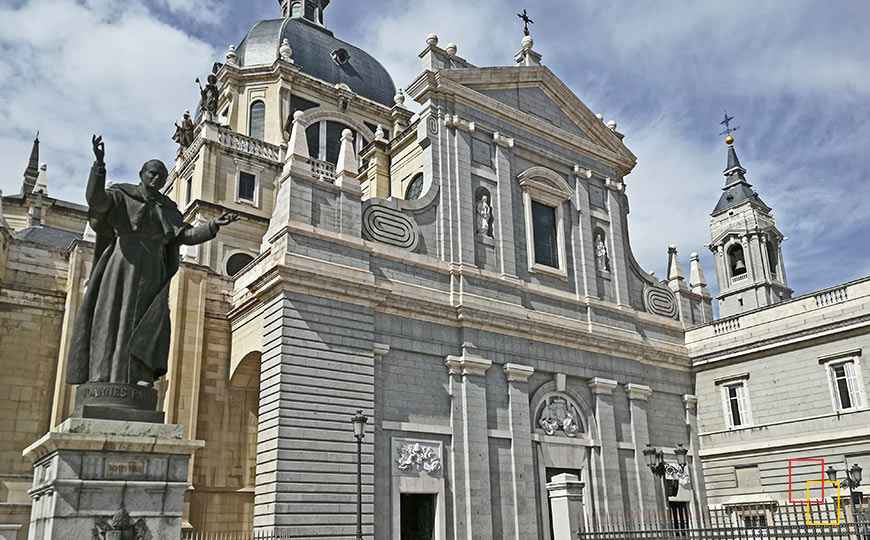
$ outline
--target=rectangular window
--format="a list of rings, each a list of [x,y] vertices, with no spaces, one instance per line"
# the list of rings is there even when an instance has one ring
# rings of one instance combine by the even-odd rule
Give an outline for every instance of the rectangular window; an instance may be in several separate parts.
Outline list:
[[[742,383],[728,385],[723,388],[725,403],[726,420],[729,426],[733,428],[745,426],[749,423],[749,414],[747,402],[746,386]]]
[[[848,410],[862,407],[863,403],[856,366],[854,360],[831,365],[829,369],[832,388],[834,394],[836,405],[838,410]]]
[[[253,202],[255,201],[255,197],[256,175],[247,172],[240,171],[238,181],[238,199]]]
[[[185,205],[190,204],[192,200],[192,178],[187,178],[185,185]]]
[[[556,208],[547,205],[532,201],[532,216],[535,263],[554,268],[559,268],[556,222]]]

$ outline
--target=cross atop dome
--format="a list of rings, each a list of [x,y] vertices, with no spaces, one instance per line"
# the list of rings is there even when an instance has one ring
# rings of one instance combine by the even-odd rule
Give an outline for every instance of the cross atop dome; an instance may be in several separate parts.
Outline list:
[[[323,24],[323,13],[331,0],[277,0],[280,6],[282,18],[301,18],[322,26]]]

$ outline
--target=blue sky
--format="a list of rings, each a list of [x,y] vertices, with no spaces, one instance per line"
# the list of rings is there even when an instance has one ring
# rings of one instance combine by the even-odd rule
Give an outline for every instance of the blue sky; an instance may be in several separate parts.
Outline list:
[[[866,30],[870,4],[864,1],[811,2],[807,0],[704,2],[691,1],[593,0],[532,1],[508,0],[333,0],[326,12],[326,24],[339,37],[366,49],[387,67],[398,86],[406,86],[420,71],[418,55],[431,31],[444,43],[456,42],[459,55],[477,65],[510,65],[523,33],[516,13],[526,7],[535,21],[531,33],[544,62],[592,111],[616,120],[628,146],[638,157],[638,166],[626,179],[631,209],[629,219],[633,249],[642,266],[664,278],[668,243],[676,243],[686,273],[690,252],[699,251],[707,278],[715,292],[715,271],[709,251],[709,214],[719,197],[726,154],[719,124],[725,107],[737,120],[736,147],[750,182],[773,209],[779,228],[789,238],[783,249],[790,284],[798,295],[870,274],[870,185],[865,178],[870,170],[870,35]],[[7,194],[18,192],[35,130],[41,130],[41,160],[48,163],[50,195],[81,202],[91,157],[89,140],[92,132],[105,135],[110,175],[115,181],[134,181],[140,163],[150,158],[173,159],[172,124],[184,109],[195,109],[198,97],[194,78],[205,75],[231,43],[238,44],[255,21],[278,16],[277,0],[0,0],[0,189]]]

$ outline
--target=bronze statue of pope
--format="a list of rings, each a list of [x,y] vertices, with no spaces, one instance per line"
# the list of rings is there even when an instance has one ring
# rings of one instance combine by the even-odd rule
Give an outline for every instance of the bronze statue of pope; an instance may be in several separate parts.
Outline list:
[[[185,222],[175,203],[161,192],[169,175],[166,166],[159,160],[148,161],[141,167],[139,184],[117,183],[106,188],[105,147],[101,137],[93,136],[92,143],[96,160],[91,170],[86,195],[89,208],[89,222],[97,234],[93,265],[88,286],[76,318],[67,364],[66,382],[70,384],[97,383],[118,383],[150,388],[155,380],[166,373],[170,336],[170,324],[168,298],[170,279],[178,271],[180,246],[199,244],[215,238],[219,228],[239,220],[238,214],[228,212],[216,219],[195,227]]]

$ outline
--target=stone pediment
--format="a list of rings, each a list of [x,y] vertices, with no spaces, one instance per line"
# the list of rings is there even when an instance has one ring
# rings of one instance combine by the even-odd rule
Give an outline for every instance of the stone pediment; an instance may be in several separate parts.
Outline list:
[[[611,130],[560,80],[546,66],[536,67],[495,67],[442,70],[437,74],[442,83],[449,81],[475,91],[502,106],[507,106],[524,114],[553,126],[616,155],[626,174],[636,165],[636,156],[626,147],[618,134]]]

